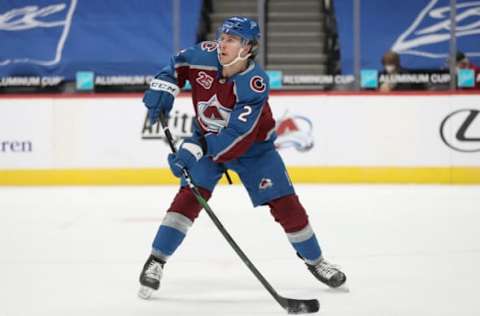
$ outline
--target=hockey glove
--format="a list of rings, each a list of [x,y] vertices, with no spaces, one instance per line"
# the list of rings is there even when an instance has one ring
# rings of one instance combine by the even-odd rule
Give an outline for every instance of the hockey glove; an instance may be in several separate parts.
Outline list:
[[[184,174],[181,173],[184,168],[191,169],[197,161],[201,159],[206,151],[206,143],[204,138],[198,138],[192,137],[184,140],[175,154],[169,154],[168,159],[169,166],[172,172],[176,177],[180,177]]]
[[[161,112],[166,118],[173,106],[174,99],[180,90],[177,85],[168,81],[160,79],[153,79],[150,85],[150,89],[145,92],[143,99],[144,104],[148,109],[148,118],[150,125],[155,124],[158,120]]]

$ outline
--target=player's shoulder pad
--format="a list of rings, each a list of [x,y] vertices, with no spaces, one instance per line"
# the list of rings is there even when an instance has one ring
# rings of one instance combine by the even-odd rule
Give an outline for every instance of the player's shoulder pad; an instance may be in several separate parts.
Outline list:
[[[194,65],[213,66],[218,67],[217,45],[218,47],[217,42],[211,41],[205,41],[201,42],[194,46],[192,48],[188,53],[189,54],[188,59],[190,65]]]
[[[237,102],[250,102],[248,103],[260,102],[268,97],[269,89],[269,81],[268,76],[262,68],[257,64],[252,62],[246,70],[241,73],[237,74],[234,79],[235,85],[235,91],[237,99]]]

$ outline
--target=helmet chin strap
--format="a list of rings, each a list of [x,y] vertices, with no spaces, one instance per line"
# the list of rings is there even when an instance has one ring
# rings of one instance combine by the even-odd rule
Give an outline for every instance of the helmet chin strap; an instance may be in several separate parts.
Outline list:
[[[251,55],[251,53],[247,54],[245,57],[241,57],[241,53],[243,52],[244,48],[241,48],[238,53],[237,57],[232,61],[231,62],[226,64],[222,64],[221,60],[219,55],[219,60],[220,64],[224,67],[228,67],[231,66],[236,63],[240,61],[243,61],[248,59]]]

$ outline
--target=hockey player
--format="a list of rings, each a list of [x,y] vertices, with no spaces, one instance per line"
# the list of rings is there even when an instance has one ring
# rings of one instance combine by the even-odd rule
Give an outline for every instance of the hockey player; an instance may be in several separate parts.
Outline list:
[[[144,95],[143,101],[148,109],[148,117],[151,124],[155,123],[162,112],[166,117],[172,108],[174,99],[187,80],[191,83],[193,104],[196,112],[196,126],[193,136],[184,140],[176,153],[168,156],[169,167],[175,176],[182,177],[182,169],[187,168],[204,199],[209,199],[217,183],[226,169],[235,170],[247,190],[254,206],[268,205],[273,218],[281,225],[294,249],[307,266],[309,271],[320,281],[333,288],[341,286],[346,280],[345,274],[325,260],[305,210],[298,199],[281,158],[274,146],[275,135],[275,124],[268,101],[269,85],[267,74],[254,62],[260,31],[256,21],[243,17],[230,17],[220,26],[216,42],[204,42],[178,53],[164,69],[157,75]],[[153,290],[158,290],[165,264],[181,243],[201,210],[200,205],[182,178],[181,186],[163,220],[153,242],[152,251],[141,272],[139,297],[149,298]]]

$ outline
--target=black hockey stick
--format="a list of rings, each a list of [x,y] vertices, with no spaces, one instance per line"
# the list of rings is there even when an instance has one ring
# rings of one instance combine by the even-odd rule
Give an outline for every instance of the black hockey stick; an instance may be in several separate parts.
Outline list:
[[[182,172],[188,186],[191,190],[197,200],[204,209],[217,228],[244,263],[276,301],[290,314],[313,313],[317,312],[319,309],[319,301],[315,299],[302,300],[287,298],[280,296],[253,264],[227,231],[222,224],[194,184],[189,171],[185,167]],[[164,133],[170,146],[172,152],[176,154],[173,138],[163,115],[161,113],[160,118],[160,122]]]

